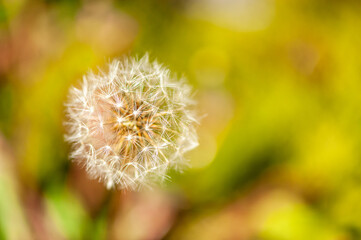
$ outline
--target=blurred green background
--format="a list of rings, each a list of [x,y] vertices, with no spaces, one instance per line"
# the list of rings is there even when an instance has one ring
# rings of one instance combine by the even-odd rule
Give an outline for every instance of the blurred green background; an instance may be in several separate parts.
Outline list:
[[[345,240],[361,239],[361,4],[358,0],[130,0],[123,1],[51,0],[1,0],[0,5],[0,239],[22,240],[33,239],[170,239],[211,240],[215,239],[266,240]],[[188,155],[191,167],[182,173],[170,172],[171,180],[153,191],[130,192],[107,191],[100,182],[89,180],[82,168],[68,160],[69,147],[63,140],[64,103],[69,86],[76,83],[89,70],[104,66],[114,57],[143,55],[148,53],[180,76],[185,75],[196,91],[199,112],[203,117],[199,129],[200,146]]]

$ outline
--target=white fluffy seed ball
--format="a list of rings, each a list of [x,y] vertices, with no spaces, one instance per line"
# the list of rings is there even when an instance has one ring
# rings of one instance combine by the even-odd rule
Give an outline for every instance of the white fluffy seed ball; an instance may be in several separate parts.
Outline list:
[[[171,76],[168,70],[156,62],[150,62],[147,55],[140,59],[131,58],[122,60],[113,60],[109,65],[109,69],[97,75],[92,73],[85,75],[79,87],[71,87],[66,105],[67,119],[67,131],[66,140],[72,144],[71,158],[83,164],[90,176],[104,182],[108,188],[116,187],[120,189],[124,188],[135,189],[163,180],[169,168],[178,168],[185,164],[184,153],[192,149],[198,145],[195,127],[197,121],[192,109],[194,102],[190,97],[191,89],[184,81]]]

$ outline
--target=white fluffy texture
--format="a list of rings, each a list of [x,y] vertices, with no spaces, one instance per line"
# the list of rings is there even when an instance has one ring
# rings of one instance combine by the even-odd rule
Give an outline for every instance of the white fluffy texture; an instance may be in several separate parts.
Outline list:
[[[91,73],[83,77],[80,88],[71,88],[66,106],[68,118],[66,123],[68,131],[66,138],[72,145],[71,158],[84,164],[91,177],[96,178],[104,182],[108,188],[114,187],[136,189],[164,179],[167,171],[170,167],[177,168],[185,164],[184,154],[198,145],[195,127],[196,119],[191,107],[194,103],[190,96],[191,90],[189,86],[171,76],[168,70],[156,62],[149,62],[149,57],[145,56],[139,60],[131,58],[122,61],[114,60],[109,64],[109,70],[98,75]]]

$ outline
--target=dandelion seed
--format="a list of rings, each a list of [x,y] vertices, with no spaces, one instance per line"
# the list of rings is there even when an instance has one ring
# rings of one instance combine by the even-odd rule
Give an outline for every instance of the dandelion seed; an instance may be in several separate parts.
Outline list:
[[[117,121],[118,123],[122,123],[123,122],[123,118],[121,117],[117,117]]]
[[[129,141],[131,141],[133,137],[131,136],[133,135],[129,135],[125,138]]]
[[[109,64],[109,70],[97,75],[91,73],[85,76],[79,88],[71,88],[66,105],[68,118],[67,125],[69,126],[66,138],[72,145],[71,158],[84,164],[91,177],[101,180],[109,188],[116,187],[120,189],[125,188],[136,189],[165,179],[168,168],[180,168],[184,163],[184,153],[196,147],[198,143],[195,129],[196,119],[191,109],[193,102],[190,98],[191,88],[182,81],[171,76],[168,70],[156,62],[149,62],[148,55],[140,59],[127,59],[123,61],[115,60]]]

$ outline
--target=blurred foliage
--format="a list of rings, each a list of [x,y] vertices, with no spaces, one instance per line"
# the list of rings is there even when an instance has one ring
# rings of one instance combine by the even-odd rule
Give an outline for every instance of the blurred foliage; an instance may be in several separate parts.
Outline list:
[[[2,0],[0,7],[0,239],[177,239],[348,240],[361,238],[361,78],[361,3],[356,0],[291,0],[150,0],[102,1]],[[170,172],[171,180],[158,189],[138,192],[108,191],[98,182],[88,179],[82,168],[68,161],[68,147],[63,138],[64,103],[69,85],[74,84],[89,70],[104,66],[111,58],[126,55],[142,55],[146,52],[167,66],[176,74],[185,75],[196,90],[199,111],[202,118],[199,128],[200,146],[189,155],[191,167],[182,173]]]

